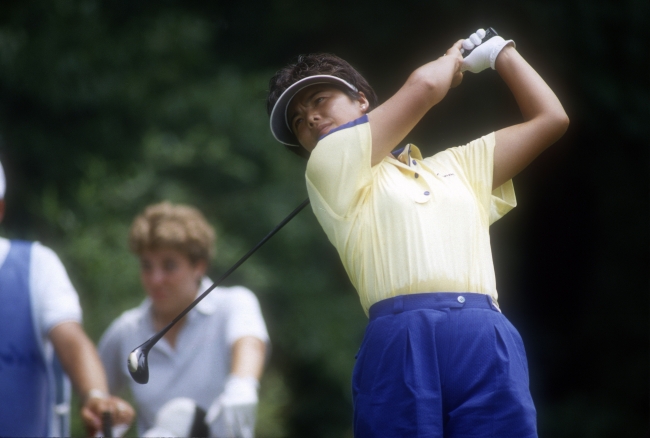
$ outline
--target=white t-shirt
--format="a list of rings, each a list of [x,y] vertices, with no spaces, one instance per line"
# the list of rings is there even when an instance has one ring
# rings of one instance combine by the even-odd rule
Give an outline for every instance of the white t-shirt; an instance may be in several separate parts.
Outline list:
[[[77,293],[72,284],[62,263],[54,251],[36,241],[32,245],[29,282],[35,331],[40,337],[41,345],[45,348],[49,341],[47,337],[52,328],[63,322],[72,321],[82,323],[82,313]],[[0,268],[3,264],[10,248],[10,240],[0,237]]]
[[[163,338],[154,345],[148,354],[149,382],[143,385],[132,380],[127,368],[127,359],[132,350],[155,334],[151,313],[151,304],[148,298],[139,306],[125,312],[112,323],[103,335],[99,343],[99,353],[106,370],[111,393],[118,393],[129,387],[136,403],[138,434],[142,434],[154,425],[156,412],[170,399],[178,397],[189,397],[206,410],[223,390],[226,378],[230,372],[232,344],[241,337],[252,336],[268,343],[269,339],[266,327],[257,298],[249,289],[241,286],[228,287],[217,287],[187,314],[185,323],[179,331],[174,348]],[[213,283],[205,277],[198,292],[204,291]]]

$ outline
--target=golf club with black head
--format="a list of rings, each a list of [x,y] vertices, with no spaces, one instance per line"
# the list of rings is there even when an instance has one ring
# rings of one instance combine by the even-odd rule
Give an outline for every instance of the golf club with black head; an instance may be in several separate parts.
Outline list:
[[[309,199],[306,199],[268,234],[206,290],[199,296],[184,310],[173,320],[159,332],[137,347],[129,354],[127,361],[128,369],[135,382],[142,384],[146,384],[149,379],[148,354],[151,348],[166,334],[169,329],[181,319],[219,284],[235,270],[258,249],[303,209],[309,203]]]

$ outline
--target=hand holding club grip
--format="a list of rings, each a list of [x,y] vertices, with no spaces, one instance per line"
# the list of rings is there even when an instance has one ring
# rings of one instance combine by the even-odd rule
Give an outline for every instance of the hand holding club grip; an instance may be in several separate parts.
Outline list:
[[[111,413],[109,412],[104,412],[102,415],[102,436],[106,438],[111,438],[113,437],[112,418]]]
[[[461,54],[464,58],[460,68],[462,72],[468,71],[474,73],[478,73],[488,68],[495,69],[496,58],[504,47],[510,44],[515,45],[514,41],[510,40],[505,40],[492,28],[488,28],[487,30],[479,29],[462,42]]]
[[[478,29],[476,33],[472,34],[469,38],[463,41],[463,46],[461,49],[461,53],[464,58],[470,55],[477,46],[487,41],[498,34],[491,26],[486,30],[482,29]],[[478,37],[478,41],[474,37]]]

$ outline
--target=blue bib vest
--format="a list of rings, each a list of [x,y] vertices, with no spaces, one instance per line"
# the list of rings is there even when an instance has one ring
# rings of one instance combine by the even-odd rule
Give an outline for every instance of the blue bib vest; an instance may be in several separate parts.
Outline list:
[[[48,431],[52,399],[48,382],[48,368],[34,328],[29,285],[29,277],[32,242],[12,241],[5,261],[0,268],[0,436],[49,436]]]

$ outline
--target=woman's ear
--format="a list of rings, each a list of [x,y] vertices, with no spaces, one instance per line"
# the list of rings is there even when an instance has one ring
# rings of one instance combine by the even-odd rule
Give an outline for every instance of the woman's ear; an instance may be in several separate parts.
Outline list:
[[[198,260],[194,266],[195,271],[196,275],[197,273],[199,285],[200,283],[202,278],[205,274],[207,270],[208,265],[207,261],[203,260]]]
[[[360,107],[364,114],[368,112],[370,109],[369,101],[368,100],[363,92],[358,92],[359,96],[358,100],[360,103]]]

